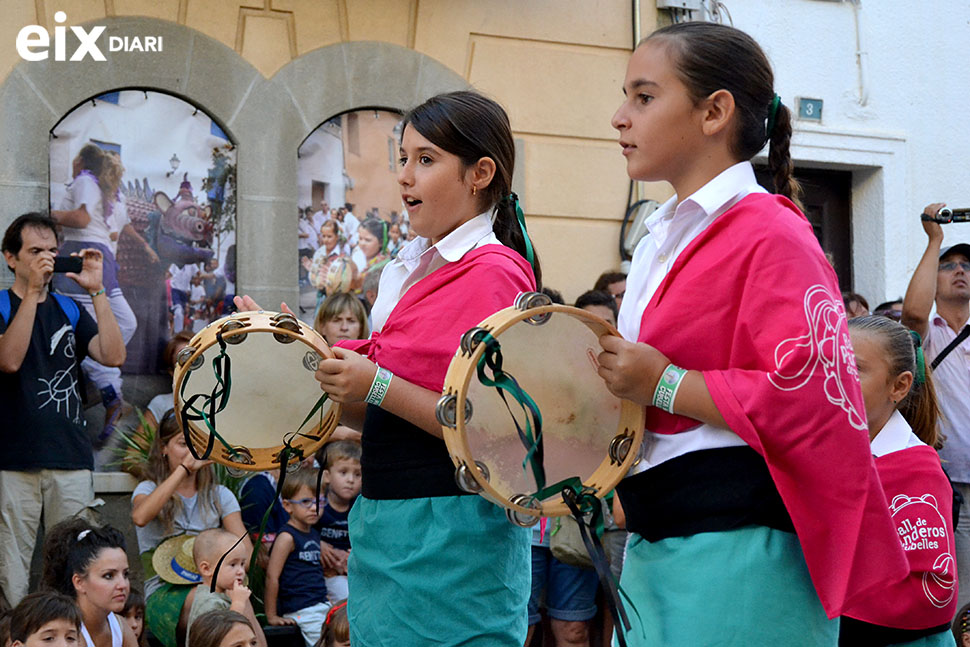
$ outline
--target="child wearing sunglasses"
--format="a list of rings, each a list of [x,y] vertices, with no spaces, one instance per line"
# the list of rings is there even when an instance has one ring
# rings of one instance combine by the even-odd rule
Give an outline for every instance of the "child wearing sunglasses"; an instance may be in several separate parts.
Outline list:
[[[319,639],[322,625],[330,608],[327,598],[327,586],[321,564],[321,539],[318,531],[312,527],[318,520],[324,501],[316,499],[317,471],[310,469],[302,468],[286,476],[281,493],[283,507],[290,516],[286,524],[280,530],[273,545],[266,571],[265,596],[264,602],[267,621],[272,625],[298,625],[308,647],[312,647]]]

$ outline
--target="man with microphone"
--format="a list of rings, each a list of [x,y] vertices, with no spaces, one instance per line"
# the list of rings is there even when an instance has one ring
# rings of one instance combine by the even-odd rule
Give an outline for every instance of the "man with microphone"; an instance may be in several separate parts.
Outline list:
[[[922,226],[928,237],[927,246],[906,291],[902,309],[902,323],[921,335],[926,363],[940,359],[933,372],[939,404],[942,412],[941,429],[945,439],[941,454],[944,468],[953,482],[956,492],[962,495],[959,522],[955,529],[957,568],[959,579],[960,607],[970,599],[970,511],[967,504],[970,500],[970,340],[957,338],[970,319],[970,245],[963,243],[943,247],[944,234],[940,222],[950,222],[947,213],[940,213],[945,203],[933,203],[926,206],[921,215]]]

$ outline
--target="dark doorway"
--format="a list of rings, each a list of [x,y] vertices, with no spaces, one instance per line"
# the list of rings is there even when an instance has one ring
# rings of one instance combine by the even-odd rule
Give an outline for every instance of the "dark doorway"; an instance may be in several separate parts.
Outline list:
[[[852,174],[848,171],[796,168],[794,176],[801,184],[803,191],[802,202],[804,211],[822,248],[834,265],[842,292],[853,290],[851,207],[851,190]],[[773,190],[773,183],[765,165],[755,165],[757,181],[769,190]]]

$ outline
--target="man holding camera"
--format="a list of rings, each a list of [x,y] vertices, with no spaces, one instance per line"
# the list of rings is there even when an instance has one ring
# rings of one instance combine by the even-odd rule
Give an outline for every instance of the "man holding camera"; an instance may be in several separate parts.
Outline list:
[[[42,516],[47,529],[66,517],[88,513],[96,504],[93,486],[93,450],[86,428],[78,385],[80,361],[87,355],[107,366],[119,366],[125,361],[125,345],[102,284],[102,252],[86,248],[66,260],[81,264],[65,274],[91,295],[97,321],[72,299],[48,292],[51,277],[65,259],[56,259],[58,241],[54,221],[44,214],[31,213],[18,217],[3,234],[2,251],[7,264],[15,276],[12,289],[0,291],[0,409],[4,416],[0,431],[0,587],[10,603],[15,604],[27,593],[29,567]]]
[[[902,323],[922,336],[926,363],[943,356],[933,374],[939,403],[942,413],[941,430],[945,437],[944,446],[940,453],[955,489],[963,497],[959,521],[955,529],[957,566],[961,607],[970,597],[970,512],[967,505],[970,500],[970,341],[957,342],[957,336],[970,320],[970,245],[963,243],[941,248],[944,236],[940,223],[926,218],[937,218],[944,203],[933,203],[923,208],[922,226],[928,237],[927,247],[906,290],[902,310]]]

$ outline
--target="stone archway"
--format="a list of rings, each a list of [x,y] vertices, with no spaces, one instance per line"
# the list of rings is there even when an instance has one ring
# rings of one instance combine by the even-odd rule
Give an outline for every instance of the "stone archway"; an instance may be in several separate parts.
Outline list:
[[[293,250],[297,238],[296,205],[296,152],[301,141],[322,122],[339,113],[363,107],[381,107],[404,111],[436,93],[468,87],[463,77],[436,61],[411,49],[376,41],[345,42],[320,48],[295,59],[267,80],[235,51],[193,29],[162,20],[139,17],[117,17],[96,21],[106,26],[105,37],[145,33],[164,36],[164,52],[112,55],[105,61],[56,62],[52,60],[19,63],[0,86],[0,192],[0,227],[4,228],[21,212],[48,209],[48,137],[57,122],[84,100],[112,90],[142,88],[168,92],[200,107],[213,117],[238,145],[237,206],[238,281],[240,288],[268,306],[296,296],[296,259]]]

